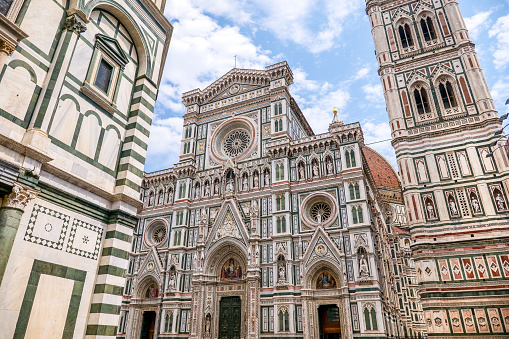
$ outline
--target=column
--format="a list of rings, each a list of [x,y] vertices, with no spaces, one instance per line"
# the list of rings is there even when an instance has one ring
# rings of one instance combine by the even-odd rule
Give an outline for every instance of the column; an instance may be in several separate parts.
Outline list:
[[[86,338],[103,338],[107,336],[114,338],[117,333],[117,327],[119,323],[120,307],[122,300],[123,290],[126,282],[125,278],[129,263],[129,255],[134,229],[137,224],[137,219],[135,216],[119,210],[110,213],[110,219],[103,242],[97,275],[93,293],[86,331]]]
[[[24,186],[16,182],[15,181],[12,193],[4,197],[2,207],[0,210],[0,285],[2,281],[10,255],[23,212],[28,203],[38,195],[38,191]]]

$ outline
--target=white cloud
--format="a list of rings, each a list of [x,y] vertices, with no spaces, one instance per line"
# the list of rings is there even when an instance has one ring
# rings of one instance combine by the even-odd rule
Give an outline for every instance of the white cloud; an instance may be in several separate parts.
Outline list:
[[[374,149],[382,155],[392,164],[396,171],[398,171],[395,153],[390,140],[391,138],[391,131],[389,123],[385,122],[377,123],[370,121],[364,121],[361,125],[364,136],[365,144],[370,147]]]
[[[509,62],[509,15],[505,15],[507,16],[500,17],[491,29],[490,28],[489,35],[491,37],[495,37],[497,41],[496,44],[495,50],[493,54],[495,67],[498,69],[503,69]]]
[[[493,11],[487,11],[483,12],[480,12],[469,18],[464,18],[465,23],[469,31],[470,37],[474,40],[478,38],[480,33],[485,29],[487,29],[490,23],[489,18],[492,12]]]
[[[509,77],[507,76],[503,78],[496,81],[491,90],[492,97],[494,101],[496,106],[501,114],[506,113],[507,109],[505,105],[506,100],[509,98]]]
[[[151,130],[147,155],[147,160],[148,158],[152,165],[147,168],[147,171],[159,170],[172,167],[178,160],[180,150],[183,118],[173,117],[160,120],[156,114]]]
[[[366,100],[367,100],[374,103],[381,103],[385,101],[385,98],[384,98],[382,85],[380,83],[376,84],[367,84],[361,88],[366,96]]]
[[[363,2],[359,0],[327,0],[323,1],[311,0],[257,0],[256,2],[263,14],[264,18],[262,28],[266,28],[272,32],[277,38],[283,41],[290,41],[300,45],[312,53],[319,53],[331,49],[337,42],[343,30],[343,27],[346,20],[352,20],[354,13],[362,7]],[[325,18],[321,21],[317,22],[316,18]],[[320,15],[315,15],[318,11]]]
[[[356,74],[353,79],[354,81],[362,79],[369,75],[371,71],[371,68],[368,66],[366,66],[358,70]]]

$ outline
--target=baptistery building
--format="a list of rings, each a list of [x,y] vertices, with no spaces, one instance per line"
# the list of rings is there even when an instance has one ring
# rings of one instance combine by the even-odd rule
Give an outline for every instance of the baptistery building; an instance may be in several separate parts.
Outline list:
[[[406,230],[407,219],[398,176],[387,160],[364,144],[360,123],[344,124],[335,114],[327,132],[315,135],[288,89],[293,81],[292,71],[285,61],[259,70],[233,69],[203,90],[197,89],[183,94],[185,109],[180,160],[173,168],[145,174],[141,196],[144,203],[131,250],[117,338],[283,338],[424,337],[426,332],[417,288],[416,273],[410,253],[410,237]]]

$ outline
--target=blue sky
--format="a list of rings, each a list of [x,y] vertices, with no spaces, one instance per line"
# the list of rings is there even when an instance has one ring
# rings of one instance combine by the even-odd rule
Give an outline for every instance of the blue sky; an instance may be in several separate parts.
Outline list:
[[[338,107],[340,118],[346,123],[360,121],[367,144],[391,138],[381,85],[378,75],[373,43],[364,0],[167,0],[165,14],[175,28],[169,50],[154,116],[147,156],[145,171],[150,172],[172,167],[178,161],[184,109],[181,103],[181,93],[197,88],[204,88],[234,67],[234,55],[237,55],[237,67],[259,69],[271,64],[286,60],[294,72],[294,82],[290,90],[316,134],[325,132],[331,119],[333,106]],[[509,0],[459,0],[461,10],[475,44],[486,79],[499,110],[505,110],[504,103],[509,94]],[[391,143],[387,141],[370,145],[395,164],[395,158]]]

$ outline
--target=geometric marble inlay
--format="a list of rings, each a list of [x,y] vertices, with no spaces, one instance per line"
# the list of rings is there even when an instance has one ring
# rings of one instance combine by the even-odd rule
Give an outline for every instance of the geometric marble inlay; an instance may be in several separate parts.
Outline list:
[[[42,245],[48,247],[60,250],[63,248],[63,245],[69,224],[70,216],[64,214],[36,204],[32,212],[25,235],[24,240]]]
[[[101,243],[103,229],[100,227],[75,219],[74,219],[69,238],[66,251],[70,253],[92,259],[97,259]]]

